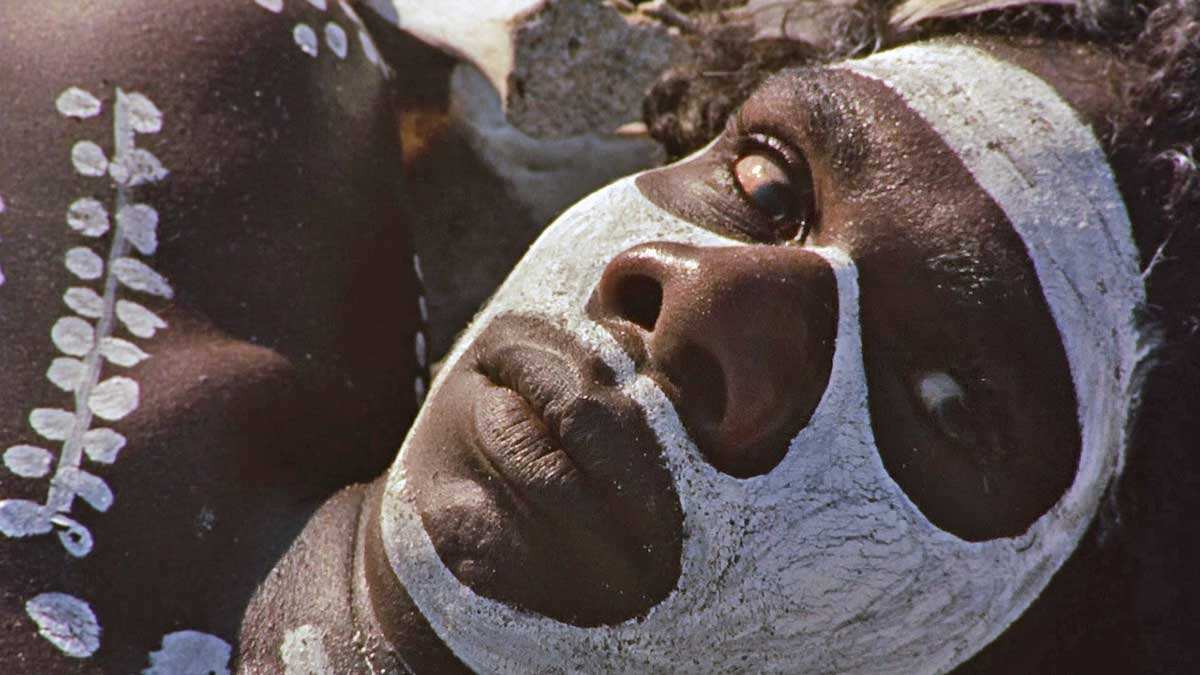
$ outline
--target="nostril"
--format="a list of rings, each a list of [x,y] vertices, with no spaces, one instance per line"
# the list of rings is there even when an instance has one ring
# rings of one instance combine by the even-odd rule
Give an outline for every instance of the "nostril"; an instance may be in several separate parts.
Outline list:
[[[663,297],[662,285],[656,279],[640,274],[628,274],[620,278],[616,285],[614,296],[616,305],[615,310],[620,317],[638,325],[648,331],[653,331],[661,312]]]

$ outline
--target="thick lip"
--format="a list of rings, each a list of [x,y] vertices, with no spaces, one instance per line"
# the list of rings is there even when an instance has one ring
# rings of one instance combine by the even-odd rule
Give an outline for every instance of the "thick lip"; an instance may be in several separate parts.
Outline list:
[[[415,428],[405,460],[413,498],[440,558],[460,580],[485,596],[578,625],[601,625],[641,615],[667,595],[678,579],[683,515],[657,440],[640,407],[617,387],[613,372],[575,337],[540,317],[504,313],[488,323],[433,392],[425,416]]]
[[[475,340],[464,376],[472,379],[473,397],[468,434],[486,472],[499,478],[520,502],[559,509],[569,500],[578,508],[581,497],[602,498],[591,478],[599,471],[598,463],[616,459],[597,455],[592,440],[597,437],[614,437],[623,426],[617,403],[602,393],[613,385],[613,373],[599,358],[589,353],[576,337],[549,324],[516,316],[499,317]]]

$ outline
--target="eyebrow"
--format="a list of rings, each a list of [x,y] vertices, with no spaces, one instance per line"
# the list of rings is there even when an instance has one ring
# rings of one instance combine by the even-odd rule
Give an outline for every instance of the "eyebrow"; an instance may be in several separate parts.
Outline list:
[[[766,96],[783,98],[791,114],[798,116],[788,122],[801,130],[800,134],[809,140],[828,158],[831,169],[842,179],[849,179],[858,173],[869,154],[868,114],[847,91],[845,78],[839,77],[840,71],[819,67],[805,66],[781,70],[764,81],[752,96]],[[779,111],[772,107],[768,115],[778,115]],[[738,117],[743,117],[740,109]]]

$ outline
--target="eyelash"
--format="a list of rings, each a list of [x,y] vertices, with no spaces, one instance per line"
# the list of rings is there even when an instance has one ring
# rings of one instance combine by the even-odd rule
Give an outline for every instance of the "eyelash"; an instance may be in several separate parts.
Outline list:
[[[732,161],[728,165],[729,176],[744,200],[749,200],[736,178],[733,167],[743,158],[754,153],[768,154],[774,157],[786,170],[790,179],[797,186],[807,185],[812,191],[813,210],[809,217],[800,223],[796,235],[780,243],[786,245],[803,245],[820,220],[819,197],[809,164],[802,153],[775,135],[746,128],[740,113],[732,117],[732,130],[736,139]],[[800,165],[808,169],[806,176],[797,176],[797,169]]]

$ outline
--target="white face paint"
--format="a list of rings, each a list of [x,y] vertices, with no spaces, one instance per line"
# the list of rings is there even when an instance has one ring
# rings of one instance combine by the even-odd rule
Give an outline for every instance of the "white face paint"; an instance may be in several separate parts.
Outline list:
[[[968,543],[930,524],[882,466],[871,427],[861,345],[857,270],[844,252],[813,248],[835,271],[839,300],[838,332],[829,384],[808,426],[794,438],[783,461],[765,475],[742,480],[717,472],[701,456],[665,395],[650,379],[636,374],[631,361],[604,330],[585,316],[584,308],[607,263],[630,246],[654,240],[702,245],[738,245],[659,210],[639,193],[631,177],[593,195],[563,215],[538,240],[449,358],[445,373],[492,318],[505,311],[539,315],[572,331],[615,370],[619,387],[641,406],[661,445],[685,516],[681,571],[676,589],[642,619],[596,628],[579,628],[481,597],[459,582],[439,559],[414,506],[405,472],[406,445],[389,476],[382,515],[383,540],[393,569],[435,631],[464,663],[481,672],[578,671],[756,670],[795,672],[915,672],[948,670],[992,640],[1028,606],[1074,549],[1095,513],[1101,495],[1121,463],[1133,368],[1140,354],[1132,316],[1144,299],[1128,217],[1100,147],[1069,106],[1039,78],[971,48],[937,44],[902,48],[843,66],[892,87],[948,143],[980,185],[1006,213],[1027,247],[1064,344],[1079,405],[1083,449],[1075,481],[1062,499],[1020,536]]]
[[[327,655],[323,641],[324,632],[319,628],[310,624],[288,630],[280,647],[280,655],[285,667],[285,675],[319,675],[332,674],[334,670]]]

